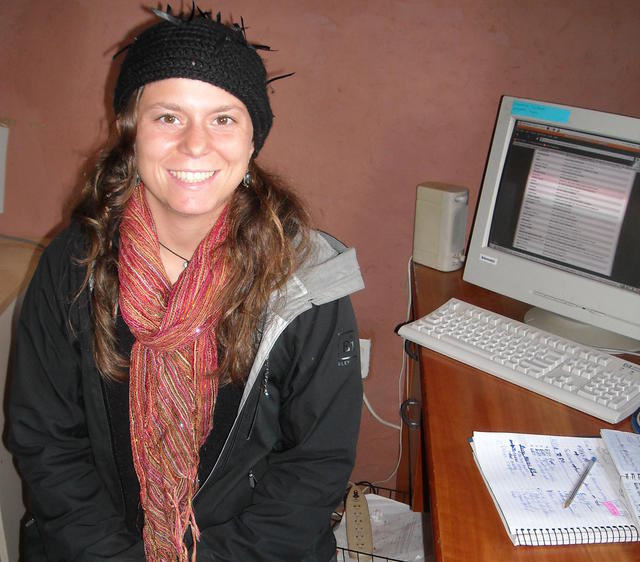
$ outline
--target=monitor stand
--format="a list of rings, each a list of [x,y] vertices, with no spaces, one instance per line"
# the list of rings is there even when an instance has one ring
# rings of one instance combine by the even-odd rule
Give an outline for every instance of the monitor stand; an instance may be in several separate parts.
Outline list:
[[[600,348],[614,352],[632,352],[640,350],[640,341],[584,323],[535,307],[533,307],[525,314],[524,322],[534,327],[590,347]]]

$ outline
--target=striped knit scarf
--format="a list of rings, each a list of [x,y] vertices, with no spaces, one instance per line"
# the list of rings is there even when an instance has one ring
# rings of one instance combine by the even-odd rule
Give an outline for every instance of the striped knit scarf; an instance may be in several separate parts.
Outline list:
[[[143,535],[147,562],[188,561],[188,552],[182,539],[190,526],[194,539],[193,560],[195,560],[195,542],[200,537],[191,502],[196,490],[200,448],[212,428],[212,414],[217,392],[217,380],[208,375],[217,367],[216,326],[220,313],[217,301],[226,276],[224,260],[216,250],[227,234],[226,209],[200,244],[186,269],[172,287],[167,277],[159,253],[159,245],[152,217],[144,196],[144,186],[139,184],[127,205],[120,228],[119,273],[119,305],[124,319],[136,339],[131,352],[129,392],[130,428],[134,464],[140,485],[140,499],[145,515]]]

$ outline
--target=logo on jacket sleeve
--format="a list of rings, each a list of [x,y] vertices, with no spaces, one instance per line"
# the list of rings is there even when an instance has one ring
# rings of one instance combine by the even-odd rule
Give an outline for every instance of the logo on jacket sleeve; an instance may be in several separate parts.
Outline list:
[[[357,356],[358,351],[357,342],[354,331],[348,331],[338,335],[338,361],[337,363],[338,367],[342,367],[349,366]]]

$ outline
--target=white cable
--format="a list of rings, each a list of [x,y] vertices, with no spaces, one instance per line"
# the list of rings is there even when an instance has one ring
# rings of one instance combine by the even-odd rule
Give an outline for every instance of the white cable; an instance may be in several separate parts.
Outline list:
[[[398,430],[399,435],[399,439],[397,460],[395,465],[391,472],[385,479],[379,480],[372,482],[373,486],[378,485],[385,483],[393,478],[397,471],[400,465],[402,457],[402,427],[383,420],[376,415],[373,411],[365,395],[363,393],[363,398],[364,402],[369,410],[380,423]]]
[[[390,422],[388,422],[383,419],[374,411],[367,398],[363,392],[363,401],[367,407],[370,412],[377,421],[384,425],[392,428],[397,430],[401,430],[401,425],[396,425]]]
[[[382,423],[399,431],[399,437],[397,461],[392,471],[385,479],[372,482],[372,484],[376,485],[384,483],[394,477],[401,463],[403,450],[402,431],[402,427],[380,420],[376,414],[374,414],[366,397],[364,397],[365,403],[372,414]],[[402,339],[403,344],[402,353],[402,358],[401,367],[398,380],[398,398],[399,408],[401,407],[403,397],[402,388],[404,379],[408,382],[405,391],[407,396],[409,391],[408,377],[405,376],[406,372],[407,360],[406,354],[404,350],[404,339]],[[411,267],[412,259],[409,258],[407,265],[408,306],[407,307],[406,320],[409,321],[411,313],[412,303],[411,280]]]
[[[399,449],[398,458],[395,466],[390,474],[386,478],[382,480],[378,480],[371,483],[375,486],[386,483],[394,477],[400,465],[402,457],[402,439],[400,439],[399,445]],[[400,436],[402,433],[400,431]]]

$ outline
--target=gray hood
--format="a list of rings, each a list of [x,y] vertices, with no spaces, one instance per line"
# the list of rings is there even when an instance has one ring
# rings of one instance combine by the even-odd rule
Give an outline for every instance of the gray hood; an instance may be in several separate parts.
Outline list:
[[[300,314],[315,305],[320,305],[354,293],[364,288],[364,284],[354,248],[348,248],[336,239],[325,233],[311,231],[311,251],[304,265],[290,278],[282,292],[272,300],[267,312],[261,340],[247,381],[239,408],[241,410],[271,349],[288,324]]]

